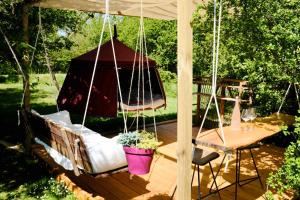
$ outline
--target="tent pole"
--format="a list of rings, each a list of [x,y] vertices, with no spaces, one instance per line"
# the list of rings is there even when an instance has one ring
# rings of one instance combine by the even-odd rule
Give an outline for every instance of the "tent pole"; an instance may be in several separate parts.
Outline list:
[[[191,189],[190,184],[191,178],[191,174],[192,142],[192,39],[193,37],[192,32],[192,28],[190,24],[192,17],[192,0],[177,0],[177,10],[178,20],[177,29],[178,45],[177,49],[178,57],[178,68],[177,66],[178,74],[178,95],[177,134],[177,184],[178,188],[177,193],[177,199],[181,200],[184,199],[191,199]]]
[[[24,73],[23,87],[24,93],[24,100],[23,105],[25,110],[30,110],[30,93],[29,74],[29,65],[30,63],[29,56],[30,58],[29,53],[27,48],[25,48],[25,50],[23,52],[22,61]],[[28,5],[24,5],[23,8],[22,13],[22,17],[23,35],[23,39],[24,43],[28,45],[29,43],[29,20],[28,15],[29,17],[28,10],[29,9]]]

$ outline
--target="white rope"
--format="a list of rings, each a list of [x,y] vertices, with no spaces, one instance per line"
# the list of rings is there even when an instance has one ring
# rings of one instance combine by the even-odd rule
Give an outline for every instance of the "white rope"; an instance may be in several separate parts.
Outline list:
[[[115,52],[113,38],[112,30],[111,25],[109,20],[108,19],[108,24],[109,28],[110,36],[112,48],[114,60],[115,68],[117,81],[119,93],[121,104],[123,105],[124,102],[123,101],[122,93],[120,83],[119,74],[117,65]],[[126,119],[125,118],[125,114],[123,106],[121,106],[122,113],[124,125],[125,133],[127,133],[128,132],[127,127]],[[108,0],[107,0],[107,4],[108,4]],[[107,12],[108,14],[108,9]]]
[[[90,83],[89,90],[87,98],[87,100],[85,108],[84,115],[82,123],[81,132],[82,134],[83,127],[85,123],[87,111],[89,104],[90,98],[92,87],[94,80],[95,73],[97,64],[98,64],[98,60],[100,51],[103,38],[104,30],[105,26],[108,16],[107,12],[104,16],[104,20],[103,25],[101,30],[100,39],[98,45],[97,53],[96,56],[93,69],[92,77]],[[108,0],[106,0],[106,4],[108,4]]]
[[[212,69],[213,67],[212,76],[212,94],[214,94],[216,89],[215,84],[215,56],[216,50],[215,52],[216,44],[216,9],[217,5],[216,4],[216,0],[214,0],[214,10],[213,27],[213,58]]]
[[[198,132],[197,136],[199,136],[203,128],[204,123],[208,113],[209,108],[211,104],[213,98],[213,94],[212,96],[211,94],[210,99],[206,108],[204,116],[202,121],[201,124],[200,128]]]
[[[130,85],[129,90],[127,106],[126,115],[126,124],[127,122],[129,110],[130,100],[131,98],[132,86],[135,70],[136,60],[137,52],[138,44],[138,40],[137,40],[135,49],[134,62],[133,60],[132,71]],[[138,36],[139,36],[140,28],[139,26]]]
[[[215,88],[217,85],[217,79],[218,69],[219,59],[219,55],[220,39],[220,34],[221,26],[222,6],[222,0],[220,0],[219,7],[219,12],[218,27],[217,43],[216,45],[217,45],[216,51],[215,66]]]
[[[24,72],[22,68],[14,51],[12,48],[12,47],[8,39],[3,31],[1,27],[0,26],[0,31],[2,34],[13,56],[13,57],[17,64],[19,71],[19,72],[22,76],[22,78],[24,82],[24,88],[22,96],[21,105],[19,106],[23,107],[24,97],[25,99],[25,93],[28,85],[28,81],[27,80]],[[18,125],[19,123],[19,118],[18,119]],[[18,115],[19,116],[19,112]]]
[[[143,22],[143,18],[140,20],[142,20],[142,24],[141,37],[142,38],[141,43],[141,48],[142,46],[140,55],[141,57],[141,69],[142,75],[141,73],[142,77],[142,103],[143,107],[142,105],[143,117],[143,130],[145,130],[145,105],[144,107],[145,103],[145,86],[144,82],[145,84],[144,74],[145,70],[144,72],[144,39],[143,35],[144,29]],[[142,9],[142,6],[141,7]]]
[[[140,37],[140,59],[141,61],[139,66],[140,68],[141,74],[142,72],[142,87],[143,99],[142,103],[143,101],[143,124],[144,122],[144,115],[145,117],[144,112],[144,63],[143,56],[144,58],[143,47],[144,47],[143,42],[143,33],[142,35],[144,27],[143,24],[144,26],[143,15],[143,0],[140,0],[140,24],[141,28]],[[144,131],[145,129],[145,123],[144,125]],[[140,87],[139,88],[140,90]]]
[[[44,48],[45,57],[46,65],[50,74],[52,79],[53,85],[55,85],[59,93],[60,89],[60,88],[55,76],[54,72],[52,71],[49,58],[48,53],[47,47],[45,43],[46,38],[44,32],[42,25],[41,12],[40,6],[39,8],[39,28],[41,36],[43,48]]]
[[[217,76],[219,60],[219,56],[220,38],[221,23],[222,15],[222,0],[220,0],[219,5],[219,15],[218,30],[217,43],[216,56],[215,73],[215,88],[217,85]],[[222,139],[225,146],[226,143],[224,133],[222,120],[221,119],[216,96],[216,92],[214,96],[215,102],[215,104],[217,112],[219,123],[219,127],[221,131]]]
[[[145,83],[144,56],[143,58],[144,54],[145,51],[146,59],[146,63],[147,67],[149,84],[151,101],[153,113],[155,136],[157,141],[157,136],[156,123],[154,105],[153,98],[153,94],[151,82],[151,78],[149,66],[148,55],[146,41],[146,36],[144,27],[143,14],[143,4],[142,0],[141,1],[141,11],[139,27],[136,45],[135,50],[134,62],[132,66],[132,70],[130,83],[128,99],[128,105],[130,104],[130,100],[131,96],[133,82],[135,71],[136,61],[137,49],[139,46],[139,54],[140,56],[138,62],[139,62],[138,66],[137,89],[137,96],[138,102],[137,100],[136,121],[136,131],[138,131],[139,126],[140,108],[139,110],[140,104],[140,96],[142,95],[142,100],[143,108],[142,106],[143,122],[143,129],[145,130],[146,126],[145,117],[145,106],[144,108],[145,100]],[[128,114],[128,109],[130,108],[127,108],[126,115],[126,120],[127,122]],[[142,94],[139,93],[142,86]]]
[[[1,27],[0,26],[0,30],[10,50],[13,56],[13,57],[15,60],[17,64],[19,71],[21,74],[24,81],[26,82],[26,80],[25,73],[24,73],[22,68],[13,49],[12,48],[10,43],[8,39],[4,33]]]
[[[148,57],[147,47],[146,40],[146,36],[144,27],[143,14],[143,0],[141,0],[141,16],[140,20],[141,32],[141,47],[142,45],[140,56],[142,56],[142,68],[143,72],[142,76],[143,86],[143,106],[145,102],[145,88],[144,81],[145,83],[144,72],[144,59],[143,61],[144,52],[145,50],[146,61],[148,76],[149,85],[151,102],[153,114],[154,128],[154,130],[156,141],[158,140],[157,137],[157,131],[155,114],[153,98],[153,93],[151,81],[151,77]],[[144,117],[144,131],[145,129],[145,115],[143,115]],[[143,107],[143,113],[145,112],[144,105]]]
[[[288,94],[291,87],[292,83],[290,83],[287,89],[283,99],[279,108],[277,112],[277,114],[279,114],[282,108],[284,102],[287,96],[287,94]]]
[[[221,131],[221,136],[218,134],[222,141],[223,141],[224,145],[226,145],[226,142],[224,134],[223,125],[220,114],[216,95],[217,83],[217,76],[219,57],[220,36],[221,23],[222,11],[222,0],[220,0],[219,5],[219,11],[218,26],[218,30],[217,40],[216,37],[216,12],[217,4],[216,0],[214,0],[214,6],[213,33],[213,58],[212,69],[213,67],[212,74],[212,87],[211,96],[207,106],[206,109],[200,128],[197,136],[199,136],[203,128],[204,123],[206,119],[208,111],[210,108],[213,99],[215,104],[217,115],[218,115],[219,127]]]
[[[39,39],[39,35],[41,35],[42,43],[44,49],[46,64],[49,72],[51,76],[53,85],[55,85],[58,91],[58,93],[56,98],[56,100],[59,94],[60,90],[60,89],[59,85],[56,79],[55,75],[52,70],[51,67],[49,59],[48,52],[45,42],[46,38],[44,34],[44,31],[42,26],[41,13],[41,9],[39,6],[38,17],[38,32],[35,41],[34,48],[32,53],[30,62],[29,67],[30,69],[32,66],[35,54],[35,52],[37,48],[37,44]],[[59,108],[56,102],[56,107],[58,112],[59,110]]]
[[[118,70],[115,53],[114,45],[113,40],[113,36],[109,19],[109,0],[106,0],[106,11],[102,28],[100,39],[98,46],[95,63],[94,64],[93,72],[92,77],[90,84],[87,100],[85,110],[82,124],[81,131],[82,132],[84,124],[85,124],[86,116],[90,98],[92,87],[95,75],[97,65],[101,47],[102,42],[104,33],[104,30],[106,22],[108,22],[108,24],[110,35],[112,48],[114,60],[116,75],[119,93],[121,104],[123,104],[122,94],[121,89],[120,83]],[[127,126],[125,116],[124,108],[122,106],[121,108],[123,116],[125,133],[127,133]]]
[[[216,4],[216,0],[214,0],[214,10],[213,27],[213,51],[212,68],[212,89],[211,94],[212,92],[210,99],[206,108],[206,109],[202,122],[199,130],[197,136],[200,134],[203,128],[204,123],[206,119],[208,111],[210,107],[213,97],[213,96],[215,93],[215,63],[215,59],[216,37]]]
[[[151,79],[151,75],[150,71],[148,56],[146,41],[146,37],[145,30],[143,33],[145,40],[144,39],[145,51],[146,59],[148,75],[149,82],[150,94],[152,107],[153,115],[154,132],[155,134],[156,140],[159,140],[157,139],[157,135],[156,118],[154,106],[153,95]]]
[[[138,73],[138,95],[137,108],[139,108],[140,102],[139,103],[140,97],[140,78],[141,74],[140,76],[141,72],[141,55],[142,57],[141,53],[142,39],[141,32],[139,35],[139,47],[140,53],[139,58]],[[139,109],[137,109],[137,120],[136,129],[138,132],[139,118]],[[140,19],[140,28],[141,26],[140,30],[142,31],[142,19]]]
[[[40,33],[40,24],[38,30],[38,31],[35,42],[34,46],[34,50],[33,50],[30,63],[29,67],[31,68],[31,66],[32,66],[35,54],[35,53],[37,46],[38,41]]]

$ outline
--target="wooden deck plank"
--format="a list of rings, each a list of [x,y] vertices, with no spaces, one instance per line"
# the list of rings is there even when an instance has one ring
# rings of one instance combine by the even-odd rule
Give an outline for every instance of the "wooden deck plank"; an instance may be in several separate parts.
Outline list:
[[[127,199],[138,199],[136,200],[149,199],[153,200],[158,199],[169,199],[176,181],[176,123],[158,126],[158,132],[159,140],[163,142],[162,146],[158,149],[160,153],[155,156],[152,164],[150,173],[146,175],[134,176],[130,177],[130,173],[124,172],[114,174],[108,177],[94,178],[88,175],[82,175],[77,177],[71,172],[62,169],[54,163],[44,151],[39,151],[39,157],[42,157],[52,168],[56,168],[56,172],[60,180],[66,182],[69,189],[75,191],[75,195],[80,199],[106,199],[110,200]],[[282,163],[284,149],[271,145],[263,145],[258,149],[252,150],[255,156],[255,160],[264,185],[269,173],[276,170]],[[250,200],[257,199],[262,200],[265,191],[262,189],[258,180],[249,184],[238,188],[238,200]],[[233,155],[229,163],[226,173],[223,166],[217,179],[219,187],[223,187],[235,181],[235,155]],[[243,151],[241,165],[242,178],[246,178],[255,175],[255,173],[250,155],[247,151]],[[209,166],[205,166],[201,168],[201,191],[206,195],[212,182]],[[231,200],[234,196],[234,185],[220,192],[223,200]],[[192,199],[197,199],[197,176],[195,176],[192,187]],[[218,159],[214,160],[212,163],[215,173],[222,159],[222,154]],[[218,199],[218,195],[213,195],[208,199]],[[198,128],[194,128],[194,134],[195,136]],[[192,166],[191,173],[192,175]]]

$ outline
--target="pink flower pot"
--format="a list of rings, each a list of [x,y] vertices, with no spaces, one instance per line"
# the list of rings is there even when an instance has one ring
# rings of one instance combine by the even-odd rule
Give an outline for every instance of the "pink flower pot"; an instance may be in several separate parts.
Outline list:
[[[124,146],[123,149],[126,155],[126,159],[128,163],[128,169],[129,173],[137,175],[140,175],[149,173],[151,164],[153,157],[154,150],[152,149],[141,149],[132,147]]]

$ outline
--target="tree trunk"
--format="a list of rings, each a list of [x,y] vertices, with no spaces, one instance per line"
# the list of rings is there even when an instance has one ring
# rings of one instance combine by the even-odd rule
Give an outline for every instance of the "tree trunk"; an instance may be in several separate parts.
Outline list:
[[[29,54],[27,46],[29,43],[29,28],[28,11],[28,7],[29,6],[25,5],[23,7],[22,17],[23,33],[23,41],[26,45],[27,44],[23,52],[22,62],[24,71],[25,79],[23,79],[23,86],[24,94],[23,105],[24,109],[29,111],[30,109],[30,91],[29,72],[29,65],[30,61],[29,58]]]
[[[24,51],[23,49],[22,63],[24,75],[23,82],[24,99],[23,100],[23,107],[26,111],[30,111],[30,92],[29,71],[29,66],[30,64],[28,47],[29,43],[29,28],[28,11],[28,7],[29,6],[25,5],[23,6],[22,15],[23,36],[23,41],[26,45]],[[22,111],[21,112],[23,117],[25,128],[25,135],[24,146],[26,151],[30,153],[30,150],[33,138],[32,134],[30,130],[26,128],[26,124],[28,128],[28,123],[29,123],[26,116],[26,112]]]

